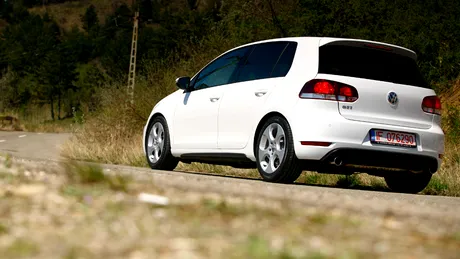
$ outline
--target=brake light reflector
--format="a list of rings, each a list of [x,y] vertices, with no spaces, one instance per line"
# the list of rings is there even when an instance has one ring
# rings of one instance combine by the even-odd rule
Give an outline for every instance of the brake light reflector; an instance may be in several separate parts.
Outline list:
[[[376,49],[379,49],[388,51],[392,51],[393,49],[389,47],[381,45],[373,44],[364,44],[364,46]]]
[[[314,79],[306,83],[299,94],[299,97],[303,99],[317,99],[338,101],[345,102],[353,102],[357,100],[359,96],[357,91],[354,87],[341,83],[329,80]]]
[[[441,115],[441,112],[442,108],[440,99],[436,96],[428,96],[424,98],[422,102],[422,110],[425,112],[434,114]]]
[[[301,145],[318,146],[327,147],[331,145],[333,143],[329,142],[325,142],[311,141],[301,141]]]

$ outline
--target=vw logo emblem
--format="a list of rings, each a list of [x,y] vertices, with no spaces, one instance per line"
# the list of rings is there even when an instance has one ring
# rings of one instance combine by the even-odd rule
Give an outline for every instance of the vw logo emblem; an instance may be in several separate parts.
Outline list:
[[[392,92],[388,93],[387,99],[390,104],[394,106],[395,105],[397,105],[399,100],[398,101],[398,97],[396,93],[395,92]]]

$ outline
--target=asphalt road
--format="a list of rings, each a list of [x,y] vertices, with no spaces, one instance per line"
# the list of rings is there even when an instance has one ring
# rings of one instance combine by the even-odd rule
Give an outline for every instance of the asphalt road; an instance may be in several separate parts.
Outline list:
[[[64,133],[57,134],[41,133],[19,132],[0,131],[0,153],[8,153],[15,157],[25,158],[29,159],[56,160],[60,159],[60,147],[70,136],[70,134],[62,134]]]
[[[162,171],[133,167],[113,165],[102,165],[107,173],[118,173],[129,174],[136,178],[154,181],[162,185],[187,190],[216,193],[228,196],[237,196],[252,199],[260,199],[266,202],[272,199],[293,202],[305,207],[311,206],[352,211],[357,213],[390,214],[394,216],[409,217],[415,216],[440,221],[446,220],[460,223],[460,198],[423,195],[416,195],[340,188],[294,184],[289,185],[268,183],[259,180],[245,179],[215,175],[207,175],[196,173]],[[27,161],[35,161],[33,163],[56,164],[60,158],[59,147],[69,138],[71,134],[48,134],[17,132],[0,132],[0,153],[9,153],[18,160]]]

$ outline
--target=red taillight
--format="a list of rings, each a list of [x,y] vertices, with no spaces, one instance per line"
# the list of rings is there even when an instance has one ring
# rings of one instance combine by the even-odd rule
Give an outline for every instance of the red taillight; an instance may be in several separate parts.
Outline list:
[[[434,114],[441,115],[441,109],[442,111],[441,103],[440,99],[436,96],[428,96],[424,98],[422,102],[422,110],[425,112]]]
[[[320,81],[316,83],[313,88],[313,92],[319,94],[334,95],[336,91],[334,85],[327,81]]]
[[[315,79],[306,83],[299,94],[299,97],[303,99],[314,99],[331,100],[345,102],[355,102],[358,98],[358,92],[354,87],[344,84],[328,80],[321,80]]]
[[[345,87],[341,87],[340,90],[340,95],[348,97],[353,97],[353,92],[351,88],[346,86]]]

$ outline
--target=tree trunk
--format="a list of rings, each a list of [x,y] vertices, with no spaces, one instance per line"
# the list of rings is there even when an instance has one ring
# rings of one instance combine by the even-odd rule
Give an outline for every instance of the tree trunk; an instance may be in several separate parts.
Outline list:
[[[281,35],[281,37],[286,37],[287,34],[285,30],[281,24],[281,23],[277,16],[272,3],[272,0],[268,0],[269,7],[272,15],[272,21],[275,27],[277,27]]]
[[[54,106],[53,97],[50,97],[50,107],[51,107],[50,109],[51,113],[51,117],[54,122],[55,117],[54,112]]]
[[[60,117],[61,113],[61,93],[59,93],[58,96],[58,120],[61,120],[61,115]]]

